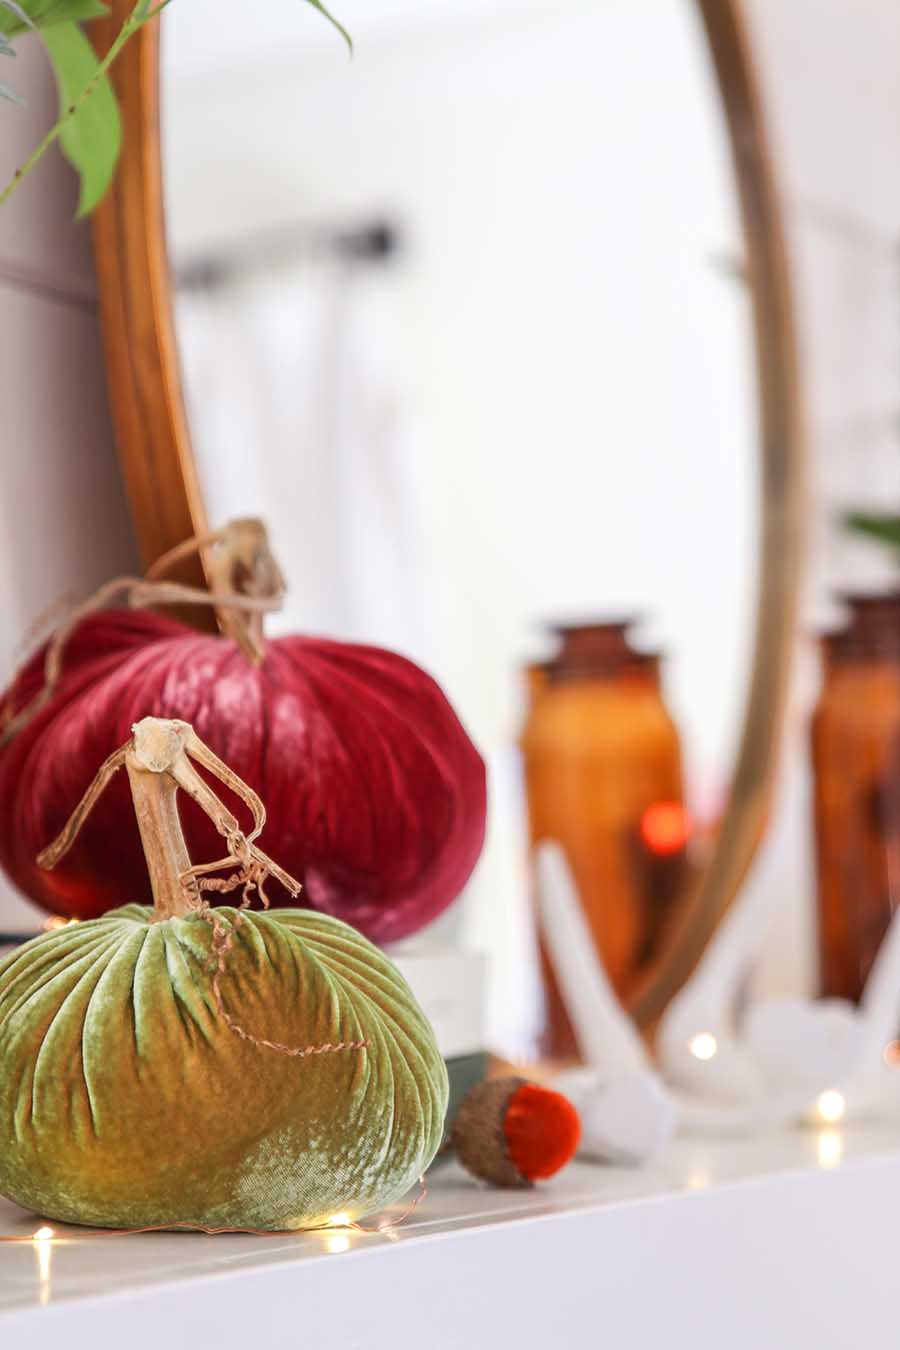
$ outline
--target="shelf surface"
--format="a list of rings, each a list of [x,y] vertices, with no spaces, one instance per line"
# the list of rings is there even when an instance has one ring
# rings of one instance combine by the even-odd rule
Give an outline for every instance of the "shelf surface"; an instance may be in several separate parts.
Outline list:
[[[758,1138],[679,1138],[654,1162],[637,1170],[576,1163],[549,1184],[520,1192],[479,1187],[450,1163],[432,1170],[426,1195],[408,1218],[390,1227],[390,1213],[366,1222],[388,1225],[372,1234],[337,1228],[285,1236],[166,1234],[104,1237],[54,1224],[53,1240],[29,1240],[42,1221],[0,1200],[0,1232],[24,1239],[0,1245],[0,1344],[42,1350],[63,1335],[71,1346],[177,1347],[245,1347],[250,1336],[266,1349],[314,1341],[318,1349],[486,1346],[515,1337],[520,1347],[649,1346],[664,1334],[671,1345],[691,1347],[784,1345],[792,1350],[896,1346],[894,1233],[900,1201],[900,1127],[782,1132]]]

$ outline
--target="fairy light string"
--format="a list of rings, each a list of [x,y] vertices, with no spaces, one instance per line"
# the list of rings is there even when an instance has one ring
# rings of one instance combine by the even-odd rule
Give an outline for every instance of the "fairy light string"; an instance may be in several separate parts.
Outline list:
[[[0,1244],[24,1245],[77,1242],[162,1233],[194,1233],[206,1236],[239,1235],[270,1238],[277,1237],[299,1237],[311,1234],[332,1234],[345,1229],[366,1236],[385,1236],[405,1223],[428,1195],[424,1175],[418,1179],[418,1193],[400,1214],[394,1217],[387,1215],[384,1221],[373,1226],[367,1226],[353,1220],[329,1221],[323,1224],[305,1228],[261,1229],[234,1227],[211,1227],[188,1222],[175,1222],[129,1229],[67,1227],[62,1231],[43,1225],[31,1234],[0,1234]]]

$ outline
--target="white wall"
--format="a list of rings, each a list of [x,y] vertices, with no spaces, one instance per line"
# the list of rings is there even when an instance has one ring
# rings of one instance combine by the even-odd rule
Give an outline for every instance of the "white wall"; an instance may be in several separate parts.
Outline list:
[[[19,639],[38,614],[65,592],[87,593],[106,577],[134,568],[136,560],[109,427],[88,226],[71,224],[77,195],[69,167],[53,152],[0,211],[0,322],[4,337],[0,376],[0,573],[3,601],[0,611],[0,675],[4,684],[14,667]],[[29,102],[26,109],[0,105],[0,178],[5,182],[55,117],[55,94],[44,54],[33,38],[22,39],[18,60],[5,63],[4,75]],[[0,877],[0,928],[23,929],[34,923],[34,914]]]

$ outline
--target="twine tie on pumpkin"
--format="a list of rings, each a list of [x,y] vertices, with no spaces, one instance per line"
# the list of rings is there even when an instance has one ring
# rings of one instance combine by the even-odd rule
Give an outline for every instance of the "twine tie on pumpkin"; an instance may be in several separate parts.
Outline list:
[[[266,910],[270,906],[264,884],[271,874],[295,897],[302,886],[253,843],[265,826],[266,812],[260,797],[203,743],[186,721],[149,717],[134,725],[132,738],[105,761],[57,838],[38,855],[38,865],[51,870],[70,849],[88,815],[116,772],[124,766],[128,774],[154,893],[155,920],[161,921],[193,914],[212,926],[210,966],[216,1011],[231,1031],[253,1046],[297,1058],[369,1048],[369,1039],[291,1046],[258,1036],[244,1028],[225,1006],[221,986],[233,944],[255,892]],[[208,816],[229,847],[226,857],[211,862],[182,867],[187,855],[173,799],[179,788],[186,792]],[[253,817],[253,829],[246,835],[233,815],[194,767],[194,760],[242,799]],[[203,891],[227,893],[241,886],[242,897],[230,926],[202,897]],[[237,869],[229,878],[208,875],[230,867]]]
[[[110,580],[82,602],[58,600],[33,623],[20,644],[26,648],[59,619],[64,619],[52,632],[46,648],[42,689],[22,708],[15,712],[12,700],[13,680],[7,700],[0,712],[0,747],[15,737],[50,701],[62,676],[66,645],[82,619],[117,603],[133,609],[177,604],[215,607],[222,631],[237,641],[251,661],[257,664],[263,657],[262,617],[283,607],[285,581],[270,550],[264,525],[255,519],[239,519],[219,529],[190,538],[161,556],[142,577],[123,576]],[[194,554],[201,554],[209,581],[209,590],[163,579],[170,570]]]

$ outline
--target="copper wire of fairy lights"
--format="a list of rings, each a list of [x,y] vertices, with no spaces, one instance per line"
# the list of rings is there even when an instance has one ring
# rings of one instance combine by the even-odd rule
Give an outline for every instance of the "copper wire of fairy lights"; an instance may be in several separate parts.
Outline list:
[[[419,1177],[419,1192],[401,1214],[393,1218],[388,1216],[385,1222],[369,1227],[352,1220],[339,1223],[327,1223],[306,1228],[260,1229],[233,1227],[209,1227],[198,1224],[178,1221],[129,1229],[68,1227],[62,1233],[54,1230],[44,1233],[41,1228],[30,1234],[0,1234],[0,1244],[24,1244],[94,1240],[164,1233],[194,1233],[207,1236],[238,1235],[265,1237],[300,1237],[311,1233],[330,1234],[343,1230],[347,1230],[370,1236],[384,1235],[405,1223],[426,1197],[428,1192],[424,1177]]]

